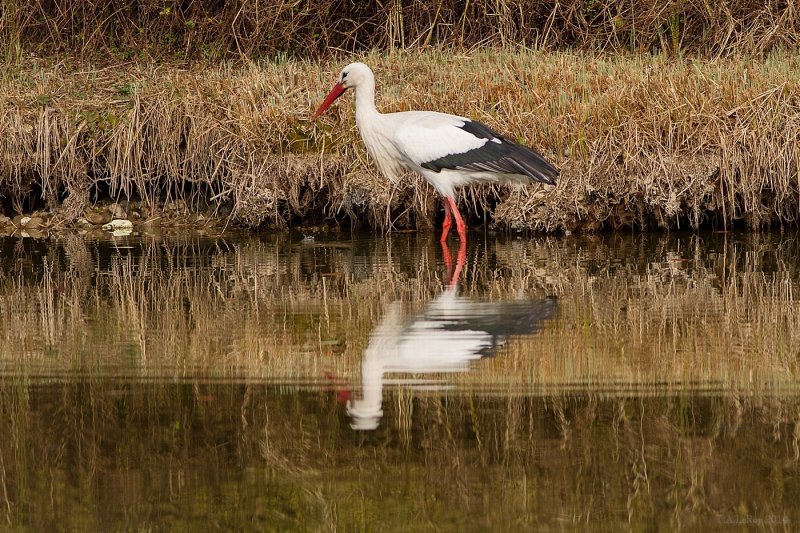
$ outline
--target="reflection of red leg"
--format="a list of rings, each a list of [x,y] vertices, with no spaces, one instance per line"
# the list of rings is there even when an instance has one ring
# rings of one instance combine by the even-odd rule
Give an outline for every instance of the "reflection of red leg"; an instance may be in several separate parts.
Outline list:
[[[457,227],[458,234],[461,241],[466,242],[466,225],[463,220],[461,216],[456,203],[453,197],[448,197],[444,200],[449,203],[452,211],[452,214],[455,219]]]
[[[446,269],[446,274],[448,279],[452,279],[453,267],[452,260],[452,256],[449,248],[446,242],[443,238],[440,242],[442,250],[443,258]]]
[[[442,233],[440,238],[440,242],[445,242],[446,239],[452,224],[452,219],[450,206],[446,198],[442,200],[443,202],[445,213],[445,217],[442,228]]]
[[[440,241],[444,260],[447,271],[447,275],[449,279],[448,286],[453,287],[456,285],[460,277],[461,272],[466,262],[466,242],[461,239],[459,246],[456,262],[455,270],[453,269],[452,256],[449,248],[445,241]]]
[[[458,281],[460,277],[461,272],[466,262],[466,239],[462,236],[460,240],[459,248],[456,263],[456,267],[450,282],[450,286],[455,286]],[[461,235],[462,231],[459,231],[460,236]]]

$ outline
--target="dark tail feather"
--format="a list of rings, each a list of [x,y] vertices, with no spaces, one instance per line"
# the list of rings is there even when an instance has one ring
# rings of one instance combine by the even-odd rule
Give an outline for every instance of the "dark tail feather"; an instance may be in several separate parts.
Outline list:
[[[508,158],[513,165],[518,168],[520,173],[530,177],[535,181],[555,185],[559,171],[551,164],[540,155],[531,149],[508,140],[505,141],[509,143],[511,149]]]

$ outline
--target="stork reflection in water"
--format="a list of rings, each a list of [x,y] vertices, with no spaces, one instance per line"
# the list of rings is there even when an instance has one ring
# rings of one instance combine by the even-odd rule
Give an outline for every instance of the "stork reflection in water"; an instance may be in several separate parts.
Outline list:
[[[386,379],[389,374],[436,374],[468,371],[472,362],[494,353],[513,336],[530,335],[541,329],[543,321],[552,316],[557,307],[556,298],[517,300],[494,302],[480,301],[458,296],[458,280],[465,263],[466,251],[463,241],[458,252],[455,268],[446,243],[441,243],[448,272],[449,282],[443,292],[428,304],[421,313],[411,316],[405,316],[400,301],[390,304],[381,322],[372,333],[362,360],[362,398],[347,401],[347,411],[352,419],[351,425],[354,429],[365,430],[376,429],[382,416],[382,396],[384,384],[403,384],[428,390],[446,387],[439,381],[428,379]]]

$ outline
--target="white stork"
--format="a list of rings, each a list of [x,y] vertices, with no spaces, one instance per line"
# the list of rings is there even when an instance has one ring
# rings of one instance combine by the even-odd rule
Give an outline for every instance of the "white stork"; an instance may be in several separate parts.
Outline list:
[[[497,133],[484,124],[464,117],[428,111],[414,111],[391,113],[379,113],[374,105],[375,81],[372,70],[365,64],[357,62],[348,65],[341,71],[338,81],[313,115],[315,120],[340,96],[349,88],[355,88],[356,122],[366,148],[384,175],[393,182],[397,182],[405,169],[419,173],[442,195],[445,213],[441,241],[445,242],[454,217],[461,242],[466,242],[466,226],[459,212],[455,199],[455,189],[460,186],[487,182],[491,183],[510,182],[523,183],[538,182],[554,185],[558,170],[536,152]]]

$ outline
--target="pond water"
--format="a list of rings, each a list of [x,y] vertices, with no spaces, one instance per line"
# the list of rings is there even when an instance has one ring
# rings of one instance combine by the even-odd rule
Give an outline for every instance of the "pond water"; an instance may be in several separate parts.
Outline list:
[[[75,235],[48,239],[0,238],[0,528],[43,530],[270,530],[407,531],[412,530],[711,529],[738,526],[796,531],[800,523],[800,240],[795,233],[711,233],[521,238],[473,235],[467,247],[442,247],[432,235],[400,234],[385,238],[343,235],[306,240],[286,235],[132,236],[95,240]]]

